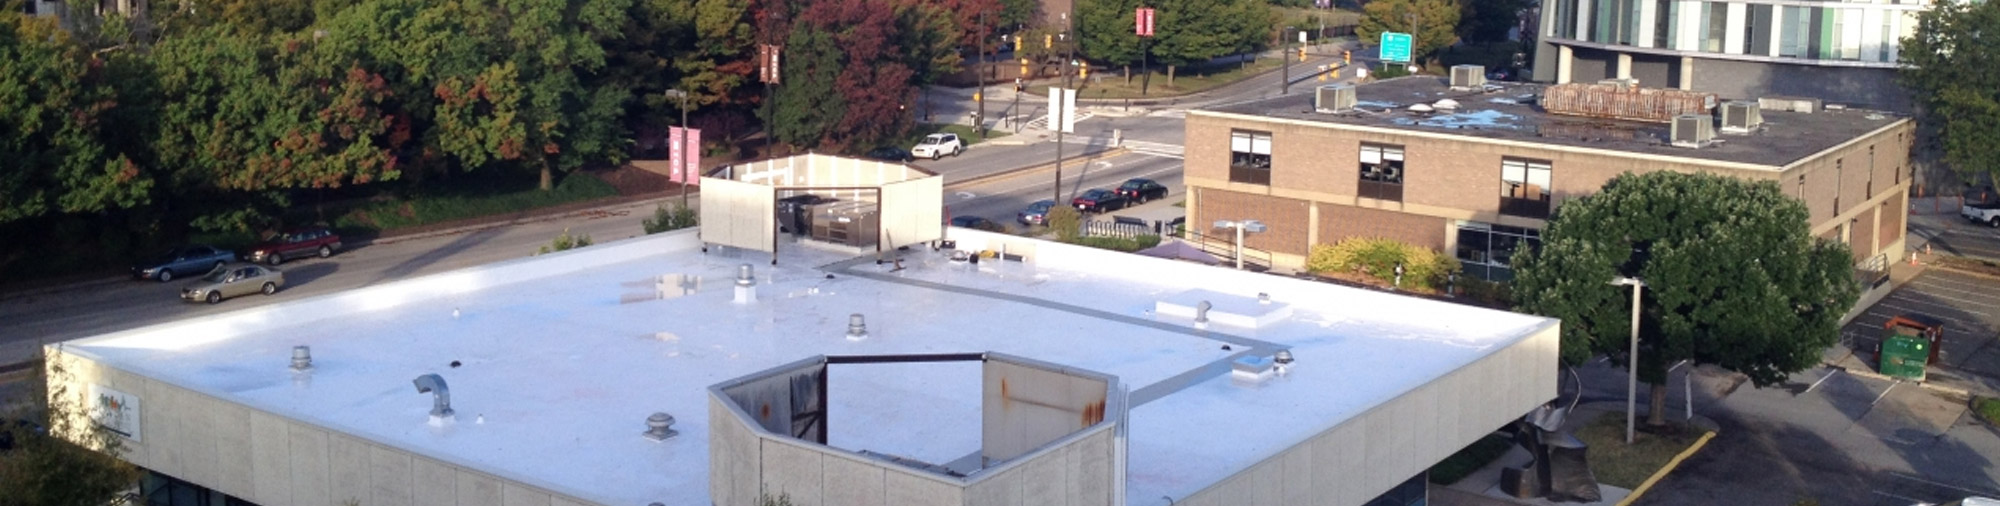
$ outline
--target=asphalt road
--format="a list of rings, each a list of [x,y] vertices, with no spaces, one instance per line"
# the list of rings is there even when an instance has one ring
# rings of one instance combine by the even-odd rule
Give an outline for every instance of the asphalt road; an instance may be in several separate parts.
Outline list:
[[[1034,201],[1052,198],[1053,193],[1054,170],[1031,172],[966,187],[948,189],[944,201],[953,216],[979,216],[1017,228],[1016,213]],[[1065,201],[1080,191],[1095,188],[1113,188],[1130,178],[1150,178],[1170,188],[1167,200],[1183,199],[1181,160],[1142,154],[1126,154],[1077,166],[1067,166],[1063,174]]]

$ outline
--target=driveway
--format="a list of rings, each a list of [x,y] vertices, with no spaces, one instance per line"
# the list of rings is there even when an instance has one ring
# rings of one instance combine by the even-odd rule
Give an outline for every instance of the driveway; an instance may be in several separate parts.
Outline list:
[[[1851,321],[1842,331],[1842,345],[1829,349],[1828,361],[1852,368],[1875,368],[1873,352],[1885,333],[1883,326],[1893,316],[1915,313],[1941,319],[1946,327],[1938,363],[1931,370],[1929,379],[1935,383],[1976,392],[2000,392],[2000,279],[1934,268],[1927,270]]]

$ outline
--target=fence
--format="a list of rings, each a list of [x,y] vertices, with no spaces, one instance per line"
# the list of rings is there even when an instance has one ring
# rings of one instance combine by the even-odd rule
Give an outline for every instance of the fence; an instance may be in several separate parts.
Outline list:
[[[1187,243],[1197,246],[1204,252],[1228,262],[1234,262],[1239,251],[1232,237],[1209,236],[1192,230],[1183,230],[1183,236]],[[1270,270],[1272,266],[1272,253],[1255,248],[1241,247],[1242,260],[1246,269],[1261,272]]]
[[[1092,221],[1084,221],[1081,228],[1081,235],[1091,237],[1109,237],[1129,239],[1144,235],[1159,235],[1156,229],[1141,222],[1125,221]]]

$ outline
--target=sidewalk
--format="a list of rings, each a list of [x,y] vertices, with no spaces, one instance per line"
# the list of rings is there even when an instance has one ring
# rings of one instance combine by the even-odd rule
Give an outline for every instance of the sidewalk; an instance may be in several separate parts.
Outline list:
[[[1500,458],[1451,485],[1430,485],[1432,504],[1443,506],[1569,506],[1616,505],[1632,494],[1631,490],[1603,484],[1599,484],[1601,500],[1593,503],[1557,503],[1542,499],[1520,499],[1507,494],[1499,486],[1502,468],[1523,466],[1531,460],[1530,453],[1517,446]],[[1606,413],[1623,412],[1625,405],[1621,401],[1582,403],[1564,420],[1563,429],[1572,433]],[[1717,422],[1697,414],[1690,423],[1705,430],[1718,431]]]

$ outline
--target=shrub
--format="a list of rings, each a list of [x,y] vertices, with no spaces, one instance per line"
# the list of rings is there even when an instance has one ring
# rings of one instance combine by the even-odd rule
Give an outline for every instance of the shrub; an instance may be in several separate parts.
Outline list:
[[[537,254],[544,254],[584,247],[593,244],[590,236],[586,234],[580,234],[572,235],[566,227],[562,234],[558,235],[550,244],[542,246]]]
[[[1045,222],[1055,233],[1059,242],[1074,243],[1081,236],[1082,216],[1076,209],[1066,206],[1058,205],[1051,208],[1045,216]]]
[[[653,234],[692,227],[699,224],[698,215],[696,211],[684,205],[677,205],[672,208],[662,205],[657,206],[653,217],[642,220],[642,226],[646,234]]]
[[[1972,403],[1977,416],[1990,424],[2000,425],[2000,399],[1988,397],[1979,397]]]
[[[1426,248],[1419,247],[1390,239],[1376,238],[1350,238],[1331,245],[1316,245],[1311,249],[1306,266],[1308,271],[1316,273],[1356,273],[1388,283],[1394,283],[1396,265],[1402,265],[1404,269],[1403,287],[1435,291],[1441,290],[1449,274],[1458,271],[1460,267],[1456,259]]]
[[[1125,252],[1133,252],[1157,246],[1161,241],[1161,237],[1156,235],[1143,235],[1130,238],[1106,237],[1079,237],[1072,241],[1065,241],[1074,244],[1103,249],[1107,249]]]
[[[1464,276],[1460,276],[1457,280],[1457,289],[1466,297],[1492,307],[1509,308],[1513,307],[1513,297],[1509,284]]]

